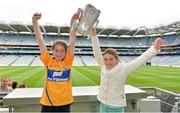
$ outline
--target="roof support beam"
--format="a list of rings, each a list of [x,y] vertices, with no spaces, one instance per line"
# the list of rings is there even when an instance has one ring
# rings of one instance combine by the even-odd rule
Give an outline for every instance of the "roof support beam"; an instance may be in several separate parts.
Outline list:
[[[118,32],[120,30],[118,29],[113,32],[108,35],[112,35]]]
[[[41,26],[44,33],[47,34],[46,30],[45,30],[44,26]]]
[[[100,35],[104,30],[105,32],[105,28],[104,28],[97,34]]]
[[[16,32],[18,31],[11,26],[12,25],[7,24],[8,28],[9,26],[11,30],[12,29],[15,33]]]
[[[61,34],[60,30],[60,26],[57,26],[59,36]]]
[[[24,25],[27,30],[31,33],[33,32],[28,28],[28,26],[27,25]]]

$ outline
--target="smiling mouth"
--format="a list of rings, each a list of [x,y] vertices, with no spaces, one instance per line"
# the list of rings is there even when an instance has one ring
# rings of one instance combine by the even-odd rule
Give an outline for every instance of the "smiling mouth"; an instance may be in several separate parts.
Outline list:
[[[56,56],[56,58],[61,60],[64,59],[64,56]]]

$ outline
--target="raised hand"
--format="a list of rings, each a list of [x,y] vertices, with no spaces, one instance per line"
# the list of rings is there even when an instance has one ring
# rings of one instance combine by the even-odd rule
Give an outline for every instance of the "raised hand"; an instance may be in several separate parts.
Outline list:
[[[33,29],[34,27],[35,36],[39,45],[39,47],[42,55],[43,54],[47,51],[47,49],[42,35],[41,30],[38,23],[38,20],[41,19],[41,13],[34,13],[32,17]]]
[[[74,55],[75,48],[76,34],[76,33],[78,29],[78,23],[77,25],[76,20],[79,20],[80,12],[75,12],[77,13],[74,13],[71,19],[70,24],[70,38],[68,51],[72,53]]]
[[[41,13],[34,13],[32,17],[32,21],[39,21],[37,20],[41,19]]]
[[[154,43],[154,46],[156,50],[160,50],[161,46],[165,43],[164,42],[161,38],[157,38]]]
[[[77,12],[73,14],[72,18],[71,18],[71,21],[70,21],[70,28],[74,29],[75,31],[77,31],[77,25],[75,26],[75,25],[73,25],[76,20],[79,20],[80,12]],[[72,28],[73,26],[74,28]],[[77,24],[77,23],[76,23]]]
[[[91,37],[95,37],[97,35],[96,30],[97,29],[93,27],[90,32],[91,33],[89,33]]]

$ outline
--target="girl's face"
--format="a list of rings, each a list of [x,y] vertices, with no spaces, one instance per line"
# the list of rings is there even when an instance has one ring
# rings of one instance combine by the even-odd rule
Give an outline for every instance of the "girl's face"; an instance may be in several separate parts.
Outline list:
[[[3,87],[8,87],[10,83],[10,82],[9,78],[3,78],[1,82],[2,82],[1,85]]]
[[[103,58],[104,56],[104,63],[107,69],[112,69],[117,63],[118,62],[116,58],[111,54],[107,54],[109,53],[105,54],[104,54]]]
[[[63,60],[65,56],[66,52],[65,47],[63,45],[59,44],[55,45],[55,46],[53,50],[52,49],[53,55],[54,56],[56,60]]]

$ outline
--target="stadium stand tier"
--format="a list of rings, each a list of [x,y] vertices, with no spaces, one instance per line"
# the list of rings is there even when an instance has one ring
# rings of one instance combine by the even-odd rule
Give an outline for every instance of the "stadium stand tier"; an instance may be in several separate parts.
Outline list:
[[[108,48],[115,48],[120,56],[121,62],[127,62],[131,61],[140,55],[148,49],[152,45],[154,41],[157,37],[161,37],[165,42],[166,46],[162,46],[162,52],[150,61],[149,61],[151,65],[177,66],[180,66],[180,33],[178,27],[179,23],[175,21],[175,23],[168,25],[166,28],[161,26],[161,27],[150,29],[145,28],[147,27],[141,27],[135,30],[124,29],[108,28],[97,28],[98,35],[100,42],[102,52]],[[0,26],[0,65],[3,66],[43,66],[39,59],[40,52],[33,31],[32,25],[12,24],[7,24],[1,23]],[[75,59],[73,65],[76,66],[92,66],[92,65],[96,66],[97,64],[93,56],[91,42],[88,36],[84,36],[78,35],[76,42],[76,54]],[[51,46],[54,41],[59,39],[68,42],[69,38],[68,31],[69,33],[69,26],[59,26],[45,25],[41,25],[41,30],[42,30],[45,42],[49,51],[51,50]]]

